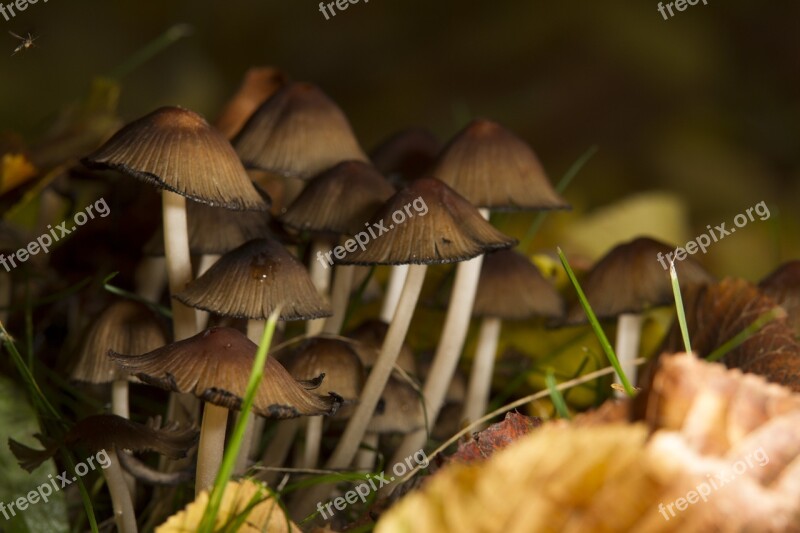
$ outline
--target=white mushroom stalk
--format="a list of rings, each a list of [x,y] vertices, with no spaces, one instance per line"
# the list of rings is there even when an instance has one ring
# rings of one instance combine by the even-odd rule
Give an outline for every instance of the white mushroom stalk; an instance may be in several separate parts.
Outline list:
[[[335,267],[333,287],[331,295],[332,316],[326,319],[321,333],[337,335],[341,332],[346,316],[355,272],[354,270],[359,267],[352,265],[338,265]]]
[[[346,427],[333,453],[325,465],[325,469],[343,469],[351,466],[366,432],[367,427],[388,381],[408,331],[413,314],[421,292],[428,265],[414,265],[409,267],[408,275],[393,319],[386,334],[381,350],[362,390],[359,402]],[[328,484],[318,484],[307,492],[292,505],[292,512],[301,515],[312,509],[316,502],[323,498],[330,489]]]
[[[256,415],[252,412],[248,415],[248,419],[244,435],[234,468],[234,474],[240,475],[246,473],[248,466],[248,461],[260,438],[261,434],[260,428],[261,424],[256,424]],[[265,320],[253,319],[249,319],[247,325],[247,337],[257,345],[261,340],[266,324]],[[241,416],[240,412],[237,417]]]
[[[464,344],[469,326],[472,308],[474,302],[484,256],[480,255],[472,259],[458,264],[451,297],[440,340],[423,389],[423,395],[427,418],[430,424],[434,423],[444,402],[445,396],[456,369]],[[390,467],[425,446],[429,428],[423,428],[406,435],[396,450],[392,459],[387,463]],[[480,209],[483,218],[488,218],[488,211]]]
[[[615,351],[623,371],[628,378],[630,382],[635,384],[637,379],[637,367],[634,362],[638,355],[640,342],[642,319],[642,314],[624,313],[618,317],[615,347]],[[624,390],[616,390],[616,396],[621,398],[627,396]],[[622,384],[619,375],[615,373],[615,383]]]
[[[483,416],[487,408],[496,355],[502,324],[501,319],[494,317],[486,317],[482,321],[472,366],[466,399],[462,416],[468,423],[474,422]]]
[[[175,294],[181,291],[192,278],[192,272],[185,197],[164,189],[162,198],[164,241],[170,294]],[[197,332],[196,315],[194,310],[171,297],[174,342],[191,337]],[[197,410],[198,403],[192,395],[171,394],[167,417],[171,420],[184,421],[192,419]]]
[[[136,517],[131,496],[119,460],[116,449],[107,450],[109,461],[107,467],[102,470],[111,496],[113,512],[117,530],[121,533],[137,533]]]
[[[391,267],[390,275],[380,314],[380,319],[389,324],[392,321],[408,272],[409,265],[395,265]]]

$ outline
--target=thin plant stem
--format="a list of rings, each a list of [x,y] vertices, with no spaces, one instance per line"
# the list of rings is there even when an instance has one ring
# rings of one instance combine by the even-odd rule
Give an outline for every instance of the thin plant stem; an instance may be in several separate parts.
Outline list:
[[[563,252],[559,246],[558,251],[559,257],[566,272],[577,293],[579,300],[600,343],[605,353],[618,375],[626,393],[630,397],[635,396],[635,390],[630,383],[621,366],[618,359],[605,334],[582,289]]]

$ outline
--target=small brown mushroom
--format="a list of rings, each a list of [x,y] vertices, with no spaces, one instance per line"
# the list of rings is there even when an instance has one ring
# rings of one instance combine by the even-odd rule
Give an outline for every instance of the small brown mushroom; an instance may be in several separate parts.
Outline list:
[[[488,401],[502,320],[523,320],[535,317],[562,318],[564,314],[564,303],[559,293],[542,275],[534,264],[525,256],[515,251],[501,251],[487,255],[484,259],[472,314],[482,318],[479,336],[474,356],[463,416],[468,422],[473,422],[484,415]]]
[[[234,144],[242,159],[247,165],[284,175],[307,179],[343,160],[368,160],[354,135],[347,118],[332,100],[317,87],[309,83],[289,82],[282,87],[255,111],[234,140]]]
[[[143,425],[115,415],[92,415],[80,421],[67,432],[60,443],[37,436],[45,446],[45,450],[35,450],[9,438],[9,447],[23,468],[31,472],[48,459],[62,446],[70,448],[82,446],[94,453],[103,471],[111,496],[117,528],[122,533],[133,533],[137,531],[136,518],[130,492],[126,484],[118,456],[118,451],[129,450],[135,452],[153,451],[173,459],[184,458],[197,441],[197,432],[190,428],[181,428],[173,423],[160,428],[160,420],[150,421],[149,425]],[[105,455],[105,460],[101,459],[101,454]]]
[[[228,409],[240,410],[258,346],[233,328],[211,328],[191,338],[176,342],[140,356],[123,355],[110,352],[110,357],[124,368],[146,383],[176,392],[193,394],[206,403],[201,432],[198,460],[196,491],[198,492],[211,486],[222,458]],[[255,395],[253,410],[256,414],[270,418],[293,418],[299,416],[334,414],[342,399],[332,393],[327,397],[318,396],[308,391],[319,386],[320,381],[298,383],[274,358],[267,358],[264,377]]]
[[[357,354],[354,343],[338,338],[318,337],[308,339],[300,344],[284,362],[287,370],[295,379],[308,380],[324,374],[325,379],[318,393],[335,392],[344,399],[341,406],[335,417],[346,418],[352,414],[352,407],[358,400],[364,381],[364,368]],[[308,417],[306,430],[305,451],[302,463],[302,468],[316,468],[318,461],[323,428],[323,416]]]
[[[97,384],[112,383],[112,413],[129,419],[128,394],[128,374],[124,372],[107,357],[108,349],[123,353],[140,354],[148,352],[166,343],[166,337],[161,325],[147,305],[123,299],[111,305],[100,314],[90,327],[78,359],[71,373],[72,380]]]

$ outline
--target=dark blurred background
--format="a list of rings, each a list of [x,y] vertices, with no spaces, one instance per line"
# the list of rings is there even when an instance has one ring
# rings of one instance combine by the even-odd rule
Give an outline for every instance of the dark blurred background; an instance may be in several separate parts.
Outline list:
[[[718,274],[738,274],[757,280],[781,261],[800,256],[798,217],[800,141],[800,2],[788,0],[765,3],[702,1],[665,21],[652,0],[634,2],[471,2],[407,0],[362,0],[328,21],[319,11],[319,2],[296,0],[101,2],[97,0],[41,0],[10,21],[0,20],[0,129],[15,131],[33,143],[61,107],[86,96],[93,76],[109,73],[175,23],[189,23],[195,31],[123,78],[119,113],[128,121],[164,104],[181,104],[213,119],[251,65],[276,65],[295,79],[317,82],[346,112],[366,150],[394,131],[410,125],[424,125],[445,140],[474,116],[487,116],[503,123],[531,143],[554,182],[593,144],[600,148],[565,194],[577,210],[564,219],[589,228],[596,223],[583,215],[645,191],[665,191],[676,209],[649,209],[648,200],[596,240],[603,243],[632,235],[644,228],[665,228],[661,236],[681,244],[713,225],[732,220],[734,216],[764,199],[771,210],[770,221],[753,221],[746,229],[713,246],[702,260]],[[541,238],[547,245],[564,240],[591,257],[599,252],[569,235],[571,230],[551,217]],[[9,56],[19,42],[6,32],[38,35],[37,47]]]

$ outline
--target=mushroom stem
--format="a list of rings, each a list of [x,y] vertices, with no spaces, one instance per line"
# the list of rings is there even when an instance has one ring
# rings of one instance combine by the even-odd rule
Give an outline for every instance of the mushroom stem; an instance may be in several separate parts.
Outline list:
[[[251,454],[251,450],[256,447],[256,443],[260,438],[260,432],[257,427],[255,414],[251,412],[248,416],[248,419],[244,435],[234,468],[234,474],[242,474],[246,472],[248,464],[248,460]],[[249,319],[247,325],[247,337],[256,344],[260,343],[266,324],[264,320]],[[242,414],[237,412],[237,419]]]
[[[423,389],[423,396],[428,421],[432,425],[435,421],[443,404],[447,389],[455,372],[466,337],[484,256],[482,255],[458,264],[451,297],[440,340]],[[422,428],[406,435],[394,454],[393,459],[386,464],[390,467],[423,447],[427,439],[429,428]]]
[[[181,195],[166,190],[162,191],[162,210],[165,251],[170,295],[175,294],[183,290],[186,284],[192,279],[192,275],[186,209],[186,199]],[[191,337],[197,332],[196,318],[194,310],[175,299],[170,299],[173,318],[173,340],[178,341]],[[191,422],[199,404],[192,395],[182,394],[172,394],[169,401],[167,419],[182,422]]]
[[[321,296],[327,298],[330,290],[331,271],[329,265],[323,262],[318,260],[318,256],[331,251],[325,241],[314,239],[311,244],[309,272],[312,282]],[[318,319],[312,320],[306,322],[306,330],[309,335],[315,335],[321,332],[326,319]]]
[[[200,277],[218,261],[221,256],[217,254],[202,254],[197,269],[196,277]],[[199,309],[195,309],[197,326],[197,331],[206,328],[210,317],[210,313]]]
[[[192,280],[192,273],[188,233],[188,226],[186,212],[186,199],[182,196],[166,190],[162,192],[164,238],[170,294],[175,294],[183,290],[188,282]],[[173,326],[174,340],[178,341],[193,336],[196,332],[195,311],[174,298],[170,300],[173,314]]]
[[[283,465],[291,449],[296,434],[299,428],[300,420],[297,419],[278,420],[276,432],[266,449],[261,460],[264,466],[269,467],[279,467]],[[281,473],[276,471],[266,471],[262,478],[268,485],[273,486],[277,481]]]
[[[393,319],[388,330],[378,357],[363,388],[360,400],[335,450],[327,464],[329,469],[345,468],[350,465],[358,449],[372,415],[390,376],[406,336],[424,281],[427,265],[412,265],[409,269],[407,278]]]
[[[487,317],[482,321],[472,366],[469,384],[462,418],[471,424],[485,413],[489,398],[496,353],[500,335],[502,322],[499,318]]]
[[[363,388],[359,402],[346,427],[335,450],[324,466],[328,469],[346,469],[352,462],[358,450],[376,406],[388,381],[404,341],[424,282],[427,265],[410,265],[394,318],[389,327],[378,357]],[[317,501],[322,500],[331,488],[331,484],[317,484],[299,497],[292,507],[292,513],[296,516],[307,516]]]
[[[119,533],[137,533],[137,528],[136,519],[132,499],[128,489],[118,457],[115,449],[107,450],[109,460],[108,467],[102,470],[111,496],[114,517]]]
[[[213,486],[217,474],[223,458],[225,435],[228,416],[228,410],[210,403],[206,403],[202,421],[198,451],[195,490],[196,496],[204,490],[210,490]]]
[[[340,333],[346,317],[347,309],[356,267],[352,265],[337,265],[335,269],[333,287],[331,296],[333,315],[326,319],[322,332],[335,335]]]
[[[158,302],[167,282],[167,276],[166,261],[164,257],[146,257],[141,260],[137,266],[135,275],[136,289],[136,293],[147,301],[154,302]]]
[[[124,379],[120,379],[112,381],[112,413],[127,419],[130,419],[129,408],[129,390],[128,381]]]
[[[615,350],[622,369],[630,382],[635,384],[637,379],[636,372],[637,368],[634,362],[638,355],[641,334],[642,314],[622,313],[618,318]],[[616,397],[626,397],[625,392],[617,390]],[[615,372],[615,382],[620,383],[619,377]]]
[[[408,273],[409,265],[395,265],[391,267],[390,276],[387,286],[380,314],[381,320],[386,323],[390,323],[393,319],[404,284]]]
[[[307,418],[304,451],[302,465],[303,468],[315,468],[318,462],[323,430],[323,423],[324,421],[322,416],[312,416]]]
[[[377,457],[377,450],[379,442],[379,434],[374,432],[367,432],[362,440],[361,447],[358,452],[355,459],[354,466],[357,470],[365,470],[370,471],[374,468]]]

